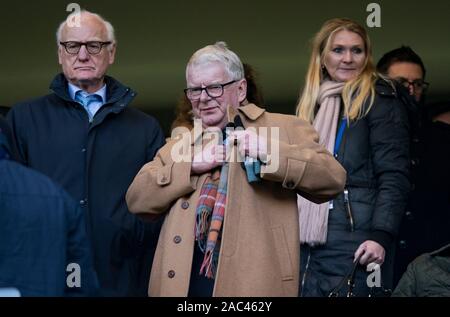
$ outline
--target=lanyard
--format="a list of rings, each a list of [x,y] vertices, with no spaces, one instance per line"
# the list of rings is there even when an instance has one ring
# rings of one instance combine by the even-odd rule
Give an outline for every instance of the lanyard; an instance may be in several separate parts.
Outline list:
[[[345,128],[347,124],[347,119],[345,118],[343,118],[340,125],[337,136],[335,142],[334,152],[334,156],[337,157],[337,154],[342,141]]]
[[[343,118],[339,127],[338,133],[336,137],[334,151],[334,157],[337,158],[337,154],[339,150],[340,145],[341,145],[345,129],[345,128],[347,124],[347,119],[345,118]],[[333,210],[333,200],[331,200],[329,204],[329,210]],[[330,295],[331,297],[331,292]]]

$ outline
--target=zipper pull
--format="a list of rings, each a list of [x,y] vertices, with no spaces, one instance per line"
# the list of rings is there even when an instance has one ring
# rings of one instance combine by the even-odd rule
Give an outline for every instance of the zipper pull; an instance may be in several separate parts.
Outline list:
[[[344,189],[344,203],[346,207],[347,211],[347,218],[349,219],[350,225],[350,231],[353,232],[354,232],[354,222],[349,200],[348,189]]]

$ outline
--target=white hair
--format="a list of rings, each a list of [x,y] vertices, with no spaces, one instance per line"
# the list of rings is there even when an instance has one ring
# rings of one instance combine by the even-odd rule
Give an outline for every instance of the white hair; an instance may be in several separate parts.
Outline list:
[[[206,46],[198,50],[193,54],[188,63],[186,69],[186,79],[190,67],[209,63],[214,62],[218,62],[224,65],[225,69],[229,76],[231,80],[239,80],[244,78],[244,68],[242,63],[240,59],[237,54],[230,50],[225,42],[219,41],[212,45]]]
[[[58,46],[61,40],[62,31],[66,24],[69,20],[73,19],[76,14],[87,14],[92,16],[96,18],[101,21],[104,25],[106,29],[107,33],[107,41],[111,41],[113,45],[117,43],[115,36],[115,32],[113,27],[111,23],[106,20],[101,16],[98,14],[90,12],[86,10],[82,10],[79,12],[73,12],[70,14],[68,16],[63,22],[61,22],[56,32],[56,38],[57,44]]]

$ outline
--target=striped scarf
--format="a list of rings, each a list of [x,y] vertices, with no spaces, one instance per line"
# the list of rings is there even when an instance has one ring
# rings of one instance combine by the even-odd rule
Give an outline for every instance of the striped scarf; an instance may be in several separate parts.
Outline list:
[[[195,236],[198,243],[199,247],[204,254],[204,259],[199,272],[209,278],[214,278],[217,268],[220,248],[221,230],[224,217],[227,194],[227,185],[229,164],[225,163],[220,170],[216,171],[213,176],[220,174],[220,179],[218,183],[213,180],[219,178],[208,176],[205,181],[201,189],[199,200],[196,210],[196,221]]]

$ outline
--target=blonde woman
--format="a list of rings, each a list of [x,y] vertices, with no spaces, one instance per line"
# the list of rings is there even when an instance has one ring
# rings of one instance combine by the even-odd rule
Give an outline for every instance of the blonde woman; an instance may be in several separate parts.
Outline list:
[[[367,284],[367,265],[372,262],[381,265],[382,284],[386,287],[391,287],[393,242],[397,232],[409,190],[408,169],[408,135],[407,114],[391,83],[378,77],[373,64],[370,41],[366,31],[360,24],[348,19],[333,19],[325,22],[313,40],[311,57],[302,94],[297,107],[297,115],[313,124],[320,136],[320,142],[331,152],[347,171],[346,189],[334,200],[320,205],[312,203],[299,196],[298,202],[300,217],[301,265],[300,296],[327,296],[351,270],[354,262],[358,261],[353,295],[366,297],[371,290]],[[347,296],[347,288],[339,294]]]

